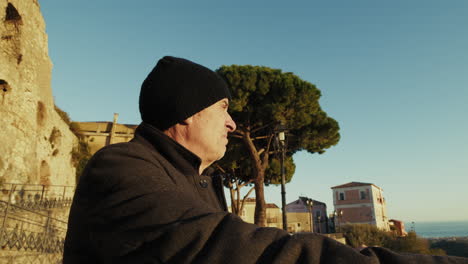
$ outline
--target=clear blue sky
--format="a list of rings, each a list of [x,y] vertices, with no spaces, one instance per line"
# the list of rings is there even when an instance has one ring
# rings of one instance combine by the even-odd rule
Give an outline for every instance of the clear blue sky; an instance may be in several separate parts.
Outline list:
[[[40,5],[46,22],[49,39],[49,53],[54,64],[52,86],[56,103],[76,121],[111,121],[114,112],[119,113],[121,123],[139,124],[140,120],[137,101],[141,83],[158,59],[167,54],[191,59],[214,70],[222,65],[240,64],[263,65],[291,72],[317,85],[322,92],[321,104],[325,111],[340,123],[342,138],[340,143],[322,155],[301,153],[294,156],[297,168],[294,178],[287,186],[287,202],[292,201],[303,195],[326,202],[330,212],[333,207],[330,187],[352,181],[370,182],[384,188],[389,217],[409,221],[468,220],[468,30],[468,0],[417,0],[375,1],[371,0],[303,1],[161,1],[152,0],[136,1],[107,0],[93,1],[42,1]],[[268,187],[266,193],[268,202],[280,203],[280,188]]]

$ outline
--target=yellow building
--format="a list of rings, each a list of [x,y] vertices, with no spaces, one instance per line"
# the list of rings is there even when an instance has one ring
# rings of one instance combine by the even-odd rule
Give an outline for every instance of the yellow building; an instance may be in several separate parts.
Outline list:
[[[271,203],[267,203],[269,204],[266,204],[266,208],[267,226],[270,227],[282,228],[282,212],[279,207],[275,204]]]
[[[288,226],[288,231],[292,233],[297,232],[306,232],[325,233],[329,233],[328,222],[326,204],[322,202],[305,197],[300,196],[297,200],[290,203],[286,205],[287,218]]]
[[[310,232],[313,228],[313,223],[311,223],[311,217],[310,213],[306,212],[287,212],[287,214],[288,232],[292,233],[303,232]]]
[[[113,122],[73,122],[78,128],[78,133],[85,141],[88,145],[90,149],[91,154],[93,154],[103,147],[112,144],[130,141],[134,136],[135,129],[137,128],[137,125],[118,124],[117,121],[119,115],[115,112]]]
[[[267,203],[266,206],[266,210],[267,226],[270,227],[282,228],[282,214],[280,208],[275,204],[271,203]],[[244,221],[250,223],[254,223],[255,207],[255,198],[247,198],[244,204],[243,210],[241,211],[240,216]],[[231,212],[230,208],[229,209]]]

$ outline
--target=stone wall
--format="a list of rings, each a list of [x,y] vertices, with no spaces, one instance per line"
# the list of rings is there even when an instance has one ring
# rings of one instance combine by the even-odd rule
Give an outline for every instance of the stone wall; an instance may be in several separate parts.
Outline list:
[[[55,110],[51,86],[51,74],[52,64],[48,55],[48,47],[47,36],[45,32],[45,23],[40,11],[40,6],[36,0],[0,0],[0,122],[2,129],[0,136],[0,180],[15,183],[29,183],[51,185],[75,185],[75,170],[71,162],[71,152],[74,146],[78,140]]]

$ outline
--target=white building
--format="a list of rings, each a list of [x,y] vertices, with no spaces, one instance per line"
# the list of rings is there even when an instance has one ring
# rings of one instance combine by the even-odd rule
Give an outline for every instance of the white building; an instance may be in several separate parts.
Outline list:
[[[332,187],[335,212],[335,223],[338,228],[342,225],[350,223],[370,224],[374,225],[383,230],[390,230],[388,218],[386,210],[386,204],[385,199],[383,196],[383,189],[371,183],[353,182],[352,182]]]

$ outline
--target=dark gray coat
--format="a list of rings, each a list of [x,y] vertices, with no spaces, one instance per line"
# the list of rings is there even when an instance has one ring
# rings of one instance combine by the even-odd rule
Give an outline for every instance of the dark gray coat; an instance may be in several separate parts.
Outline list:
[[[79,181],[70,214],[68,231],[65,243],[64,264],[79,263],[468,263],[467,259],[413,255],[399,255],[382,248],[370,248],[360,252],[326,237],[314,234],[300,234],[292,236],[282,230],[274,228],[261,228],[255,225],[246,223],[236,216],[226,211],[226,204],[220,181],[198,174],[200,159],[158,130],[143,122],[138,128],[132,142],[111,145],[102,149],[93,156]]]

